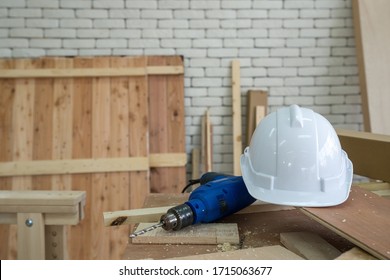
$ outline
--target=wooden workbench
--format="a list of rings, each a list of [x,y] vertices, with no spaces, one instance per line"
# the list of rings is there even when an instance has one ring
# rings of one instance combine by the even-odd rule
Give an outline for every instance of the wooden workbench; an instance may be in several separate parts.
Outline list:
[[[240,236],[240,241],[239,248],[251,248],[268,246],[273,245],[281,245],[280,240],[280,233],[285,232],[308,231],[318,234],[342,252],[344,252],[355,246],[352,243],[305,215],[299,210],[286,207],[287,210],[271,211],[256,213],[249,213],[235,214],[219,221],[229,223],[237,223]],[[188,256],[200,254],[206,254],[220,251],[222,246],[214,245],[183,245],[161,244],[132,244],[130,239],[122,259],[163,259]],[[186,201],[189,195],[181,194],[151,194],[146,198],[145,207],[154,207],[171,205],[175,205]]]

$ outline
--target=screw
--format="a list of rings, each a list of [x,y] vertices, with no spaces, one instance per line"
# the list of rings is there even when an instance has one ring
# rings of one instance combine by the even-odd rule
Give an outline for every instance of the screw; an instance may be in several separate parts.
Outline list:
[[[26,219],[25,223],[27,227],[32,227],[33,225],[33,220],[31,218],[27,218],[29,219]]]

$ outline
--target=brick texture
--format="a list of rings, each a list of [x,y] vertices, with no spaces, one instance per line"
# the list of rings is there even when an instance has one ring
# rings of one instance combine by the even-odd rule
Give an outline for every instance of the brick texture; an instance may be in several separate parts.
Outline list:
[[[269,92],[269,111],[274,111],[279,107],[296,103],[308,107],[325,116],[333,125],[346,128],[362,129],[361,104],[353,25],[351,0],[245,0],[239,1],[223,0],[82,0],[0,0],[0,57],[78,56],[121,55],[182,55],[185,59],[185,92],[186,150],[191,160],[191,148],[200,145],[200,133],[201,117],[208,108],[214,127],[214,170],[222,172],[232,173],[231,59],[239,59],[241,63],[241,88],[244,120],[246,109],[246,92],[250,89],[263,89]]]

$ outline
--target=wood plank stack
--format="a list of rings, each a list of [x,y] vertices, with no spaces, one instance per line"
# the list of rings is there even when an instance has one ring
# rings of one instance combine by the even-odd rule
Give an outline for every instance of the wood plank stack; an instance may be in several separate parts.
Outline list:
[[[0,159],[0,190],[81,190],[87,193],[84,221],[79,225],[71,228],[68,233],[68,249],[70,259],[120,259],[128,240],[129,227],[118,227],[104,228],[102,213],[106,211],[123,210],[141,207],[150,189],[156,191],[173,192],[185,184],[184,104],[183,67],[182,57],[107,57],[85,58],[56,58],[0,60]],[[1,259],[16,259],[16,231],[14,226],[0,226]]]

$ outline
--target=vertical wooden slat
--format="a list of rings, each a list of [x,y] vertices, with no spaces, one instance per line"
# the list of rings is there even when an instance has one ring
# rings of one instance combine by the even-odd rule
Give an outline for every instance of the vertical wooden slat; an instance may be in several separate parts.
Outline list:
[[[52,131],[53,126],[52,122],[53,108],[53,90],[54,80],[50,78],[39,79],[35,84],[34,114],[33,141],[33,160],[48,160],[52,159],[52,142],[53,138]],[[52,183],[51,176],[34,176],[32,180],[33,189],[40,190],[50,190],[52,187]],[[45,58],[37,60],[34,64],[34,68],[54,68],[54,58]]]
[[[168,112],[167,89],[167,84],[166,77],[159,75],[150,75],[148,78],[149,100],[149,124],[150,122],[149,131],[150,135],[149,142],[150,153],[164,153],[168,152],[168,137],[167,116]],[[170,180],[167,172],[167,168],[151,168],[150,179],[152,192],[171,192]],[[166,64],[166,59],[163,57],[148,57],[148,66],[160,66]]]
[[[68,159],[72,157],[72,118],[73,88],[73,79],[69,78],[54,79],[53,100],[54,102],[52,119],[53,131],[52,154],[52,159]],[[54,175],[52,178],[52,190],[71,190],[71,175]],[[57,58],[55,61],[55,68],[73,68],[73,60],[64,58]]]
[[[108,152],[111,147],[110,138],[110,78],[104,78],[98,77],[93,79],[92,104],[92,157],[97,158],[104,158],[109,156]],[[108,173],[92,174],[92,181],[93,191],[90,193],[91,207],[94,213],[102,213],[109,210],[110,206],[109,201],[110,191],[108,187]],[[104,227],[102,221],[101,216],[97,214],[91,214],[92,218],[91,229],[94,233],[91,237],[92,244],[90,257],[93,259],[100,259],[109,257],[109,232]],[[108,57],[98,57],[93,60],[93,68],[109,67],[110,62]]]
[[[111,143],[109,153],[110,157],[126,157],[129,153],[129,121],[128,117],[129,109],[129,103],[128,99],[129,95],[129,77],[112,77],[110,85],[111,100],[110,109],[110,133]],[[109,174],[109,186],[110,194],[109,198],[110,209],[121,210],[129,209],[129,172],[114,172]],[[120,259],[126,246],[128,239],[128,227],[114,227],[110,229],[110,259]],[[111,68],[120,68],[127,67],[127,58],[113,57],[111,60]]]
[[[240,157],[242,153],[242,136],[241,113],[241,103],[240,80],[240,60],[233,60],[232,63],[232,104],[233,126],[233,171],[234,175],[241,175],[240,162]]]
[[[73,159],[92,158],[92,78],[76,78],[73,85],[74,91],[73,100],[73,104],[72,157]],[[90,195],[93,190],[91,174],[78,174],[72,176],[72,189],[77,190],[86,191],[87,196],[86,198],[85,213],[88,213],[82,222],[70,230],[69,237],[71,241],[68,246],[68,250],[70,259],[81,259],[90,257],[90,252],[92,247],[91,238],[94,234],[95,230],[92,225],[91,215],[92,211]],[[74,68],[92,68],[92,58],[74,58]]]
[[[15,161],[32,160],[33,142],[33,124],[34,106],[35,84],[35,79],[16,79],[15,96],[13,107],[12,125],[13,129],[13,141],[12,160]],[[28,190],[32,189],[32,176],[23,176],[21,177],[12,177],[12,190]],[[11,225],[9,237],[9,257],[13,259],[17,254],[17,228]],[[27,69],[32,68],[32,61],[29,59],[22,59],[15,62],[15,67],[18,69]]]
[[[179,152],[185,152],[185,133],[184,120],[185,116],[184,107],[184,74],[179,75],[166,75],[167,83],[167,107],[168,105],[167,120],[168,146],[168,152],[172,153]],[[170,192],[180,192],[186,184],[186,170],[185,165],[181,167],[171,167],[166,170],[170,179]],[[168,56],[166,59],[166,65],[183,65],[183,58],[180,56]]]
[[[129,79],[129,157],[147,157],[149,154],[149,118],[148,95],[148,84],[146,75],[139,77],[133,77]],[[149,171],[138,171],[136,172],[131,172],[129,176],[130,183],[129,204],[131,208],[141,208],[147,195],[150,192]],[[128,60],[128,67],[145,67],[147,62],[145,56]]]
[[[0,151],[0,161],[3,162],[12,161],[13,140],[12,113],[15,96],[15,79],[0,79],[0,136],[1,140]],[[1,246],[0,255],[0,260],[8,259],[17,257],[15,251],[12,257],[9,255],[10,247],[10,242],[9,238],[11,225],[0,225],[0,242]],[[12,190],[12,177],[2,177],[0,180],[0,190]],[[14,66],[14,60],[0,60],[0,69],[12,69]]]
[[[13,140],[13,161],[32,160],[33,142],[33,124],[34,106],[35,84],[35,79],[16,79],[16,93],[13,108],[13,121],[12,125],[14,129],[13,132],[14,139]],[[16,177],[12,178],[13,190],[22,190],[31,189],[32,185],[32,180],[31,176],[25,176],[21,177]],[[32,61],[29,59],[22,59],[16,61],[15,65],[17,69],[21,69],[32,68]]]
[[[150,75],[148,78],[149,94],[150,138],[150,153],[185,152],[184,119],[184,94],[183,75],[165,75],[160,76]],[[185,167],[160,167],[151,169],[151,190],[154,192],[177,192],[182,189],[185,184]],[[176,56],[172,57],[148,57],[148,66],[179,65],[183,64],[181,57]]]

